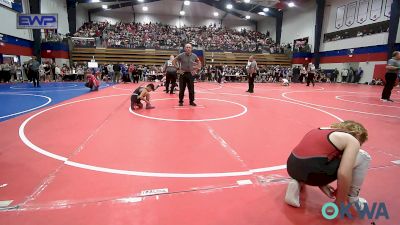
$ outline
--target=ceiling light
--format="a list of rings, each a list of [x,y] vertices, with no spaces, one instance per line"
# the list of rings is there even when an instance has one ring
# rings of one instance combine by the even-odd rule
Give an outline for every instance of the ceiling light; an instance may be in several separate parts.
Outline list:
[[[102,5],[103,10],[104,9],[108,9],[108,6],[106,5]]]
[[[231,4],[227,4],[226,7],[228,9],[232,9],[233,7],[233,5]]]
[[[180,11],[180,15],[183,16],[185,15],[185,11]]]
[[[269,8],[264,8],[263,10],[264,12],[268,12],[269,10]]]
[[[258,12],[259,15],[266,16],[266,13],[264,12]]]
[[[291,2],[289,3],[288,4],[289,7],[294,7],[296,5],[292,2]]]
[[[250,19],[251,17],[248,15],[245,16],[246,19]]]
[[[245,3],[250,3],[250,0],[244,0]]]
[[[213,14],[216,18],[217,16],[218,18],[219,14],[218,12],[214,12]]]
[[[100,2],[100,0],[92,0],[91,3],[96,3]]]
[[[138,2],[144,2],[144,0],[138,0]]]
[[[142,10],[144,11],[148,11],[148,7],[147,6],[143,6]]]
[[[190,1],[186,0],[184,1],[184,5],[188,5],[186,6],[190,5]]]

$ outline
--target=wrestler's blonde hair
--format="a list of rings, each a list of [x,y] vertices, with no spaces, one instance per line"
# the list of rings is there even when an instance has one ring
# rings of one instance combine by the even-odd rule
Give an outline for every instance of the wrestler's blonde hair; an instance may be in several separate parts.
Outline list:
[[[348,133],[355,137],[359,141],[361,145],[368,139],[368,132],[365,127],[361,124],[357,122],[349,120],[338,123],[335,123],[330,126],[333,128],[335,128]]]

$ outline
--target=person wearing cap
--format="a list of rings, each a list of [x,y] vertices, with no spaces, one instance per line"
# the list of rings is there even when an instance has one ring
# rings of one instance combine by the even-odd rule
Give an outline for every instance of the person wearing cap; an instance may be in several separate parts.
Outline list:
[[[155,90],[155,88],[154,84],[151,83],[146,86],[147,87],[142,87],[142,86],[135,89],[131,96],[131,109],[134,110],[135,110],[135,106],[140,109],[143,108],[143,104],[141,103],[142,99],[145,103],[146,101],[146,109],[151,109],[156,108],[150,104],[150,92]]]
[[[201,68],[201,62],[197,56],[192,51],[192,45],[188,43],[185,46],[185,52],[180,54],[173,60],[172,64],[179,69],[178,62],[180,63],[180,67],[183,72],[179,78],[179,106],[183,106],[184,93],[187,85],[188,86],[190,105],[192,106],[196,106],[195,101],[194,103],[195,98],[194,87],[194,77]]]
[[[386,82],[383,91],[382,90],[381,100],[385,102],[392,102],[394,101],[390,98],[392,90],[395,84],[398,75],[399,77],[400,75],[400,53],[399,51],[395,51],[392,55],[393,56],[388,62],[386,67],[387,73],[386,71],[385,78]]]

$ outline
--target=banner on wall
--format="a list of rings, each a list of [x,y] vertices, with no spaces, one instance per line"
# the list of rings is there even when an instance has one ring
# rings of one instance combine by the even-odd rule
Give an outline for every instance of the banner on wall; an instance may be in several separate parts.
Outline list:
[[[350,25],[354,24],[356,15],[357,3],[358,2],[352,2],[348,4],[347,7],[346,19],[345,22],[346,26],[352,26]]]
[[[344,22],[344,18],[345,14],[346,6],[341,6],[337,8],[336,14],[335,27],[338,29],[342,27]]]
[[[10,8],[12,8],[12,5],[13,1],[9,0],[0,0],[0,4]]]
[[[358,23],[361,24],[365,22],[367,20],[368,16],[369,0],[360,0],[358,9],[357,20]]]
[[[22,12],[23,8],[22,5],[22,0],[0,0],[0,5],[1,5],[16,11],[18,12]]]
[[[393,0],[386,0],[385,9],[384,16],[388,17],[389,19],[390,17],[391,7]]]
[[[302,49],[300,48],[305,48],[308,44],[309,38],[307,37],[303,38],[297,39],[294,40],[294,47],[297,48]]]
[[[372,0],[371,8],[370,19],[374,21],[375,21],[381,17],[382,7],[383,0]]]
[[[17,29],[57,29],[58,27],[58,14],[17,14]]]

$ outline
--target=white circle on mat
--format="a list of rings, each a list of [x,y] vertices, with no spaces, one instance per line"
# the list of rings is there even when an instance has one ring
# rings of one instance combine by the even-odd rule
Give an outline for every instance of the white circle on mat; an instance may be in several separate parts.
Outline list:
[[[47,102],[39,106],[29,109],[15,113],[3,116],[0,116],[0,120],[1,119],[17,115],[22,114],[27,112],[32,111],[45,106],[49,104],[52,100],[51,98],[43,95],[26,94],[10,93],[1,93],[1,95],[15,95],[28,96],[32,96],[39,97],[47,99]]]
[[[281,94],[282,97],[291,101],[307,105],[332,109],[344,111],[356,113],[360,114],[364,114],[378,116],[388,117],[392,118],[396,118],[400,119],[400,117],[398,116],[384,114],[367,112],[363,111],[354,110],[336,107],[329,106],[316,104],[304,101],[297,100],[293,98],[288,97],[287,95],[293,93],[312,93],[309,91],[293,91],[291,92],[285,92]],[[338,92],[346,92],[344,91],[322,91],[318,93]]]
[[[199,122],[216,121],[230,119],[242,116],[243,115],[248,111],[247,107],[241,104],[234,102],[226,100],[217,99],[201,98],[196,98],[206,100],[224,102],[234,104],[239,106],[242,107],[243,111],[235,115],[224,117],[215,118],[203,119],[187,119],[189,120],[175,119],[163,118],[148,116],[140,114],[134,111],[129,107],[129,111],[133,114],[138,116],[141,117],[149,119],[164,121],[177,122]],[[153,99],[152,101],[172,100],[176,100],[176,98],[166,98],[162,99]],[[193,107],[194,110],[197,107]]]
[[[55,86],[45,86],[46,90],[48,88],[52,89],[55,88],[67,88],[76,87],[79,85],[75,84],[73,84],[71,85]],[[22,87],[14,86],[10,86],[10,89],[33,89],[33,87]],[[34,89],[37,90],[42,90],[40,89]]]
[[[335,96],[335,98],[342,101],[354,103],[359,104],[375,106],[381,107],[396,108],[400,108],[400,107],[396,106],[388,105],[387,104],[385,105],[384,103],[380,104],[369,103],[356,101],[352,100],[348,100],[341,97],[349,96],[354,97],[350,95],[343,95],[341,96]],[[356,97],[372,97],[377,98],[374,96],[353,96]]]
[[[153,177],[176,178],[203,178],[222,177],[245,176],[252,175],[255,173],[267,172],[285,169],[286,168],[286,164],[274,166],[252,169],[245,171],[225,172],[203,173],[174,173],[152,172],[125,170],[104,167],[92,165],[71,161],[67,158],[63,156],[52,153],[33,144],[25,135],[25,128],[30,121],[41,114],[56,108],[80,102],[89,101],[111,97],[126,96],[131,94],[121,94],[117,95],[113,95],[103,96],[79,100],[58,105],[43,110],[31,116],[24,121],[19,128],[19,136],[23,143],[33,150],[48,157],[62,161],[67,165],[78,168],[107,173],[134,176]],[[333,114],[317,108],[307,105],[295,102],[279,99],[260,96],[250,96],[256,98],[279,101],[302,106],[304,107],[313,109],[324,113],[340,121],[344,121],[342,119]],[[218,94],[248,97],[248,95],[225,93],[220,93]]]

